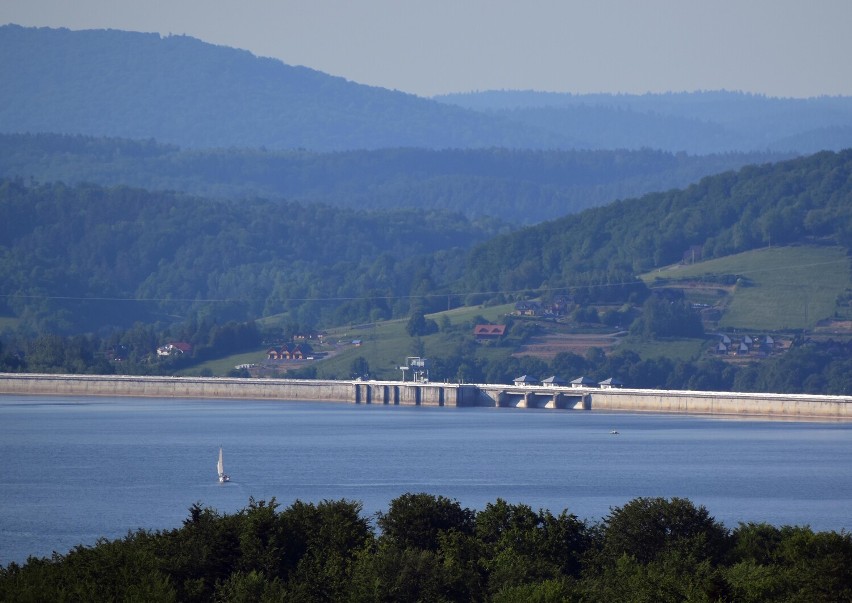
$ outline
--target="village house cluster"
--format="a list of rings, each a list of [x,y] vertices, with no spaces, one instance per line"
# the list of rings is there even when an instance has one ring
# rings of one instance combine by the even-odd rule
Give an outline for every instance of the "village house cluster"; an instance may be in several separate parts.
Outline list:
[[[287,344],[275,347],[272,347],[267,350],[266,355],[268,360],[303,360],[311,353],[302,345],[297,345],[291,346]]]
[[[773,337],[769,335],[761,336],[755,336],[745,335],[732,337],[725,334],[721,334],[718,342],[715,347],[715,353],[719,355],[724,355],[747,356],[754,355],[766,357],[770,355],[776,350],[779,345]]]
[[[283,361],[313,359],[313,349],[309,342],[316,341],[322,344],[326,332],[308,331],[296,333],[292,337],[292,342],[271,345],[266,352],[266,356],[268,360],[277,361]]]
[[[571,301],[564,297],[560,297],[548,302],[528,301],[517,302],[514,307],[513,314],[517,316],[525,316],[547,318],[556,318],[567,314],[571,306]]]

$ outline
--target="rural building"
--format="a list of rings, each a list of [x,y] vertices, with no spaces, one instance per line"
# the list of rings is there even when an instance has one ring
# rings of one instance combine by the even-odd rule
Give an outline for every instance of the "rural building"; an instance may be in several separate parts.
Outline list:
[[[522,301],[515,304],[514,314],[521,316],[537,316],[541,315],[543,311],[541,303],[529,301]]]
[[[505,334],[506,325],[482,324],[474,326],[474,336],[477,341],[497,340]]]

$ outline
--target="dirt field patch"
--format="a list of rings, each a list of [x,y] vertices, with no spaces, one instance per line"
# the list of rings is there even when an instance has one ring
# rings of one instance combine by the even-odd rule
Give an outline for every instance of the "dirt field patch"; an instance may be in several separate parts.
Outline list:
[[[602,348],[606,353],[618,343],[618,336],[611,334],[552,334],[534,338],[527,344],[521,347],[513,356],[533,356],[547,360],[551,360],[558,354],[562,352],[571,352],[582,356],[590,347]]]

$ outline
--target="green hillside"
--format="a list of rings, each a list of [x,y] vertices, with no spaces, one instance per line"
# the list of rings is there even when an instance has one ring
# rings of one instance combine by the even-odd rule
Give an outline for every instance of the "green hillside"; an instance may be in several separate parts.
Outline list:
[[[651,286],[681,287],[686,293],[688,298],[697,303],[711,302],[720,312],[718,327],[723,329],[758,330],[776,331],[813,328],[820,321],[838,316],[845,317],[849,308],[837,304],[852,288],[850,277],[850,258],[844,248],[816,246],[792,246],[760,249],[688,265],[677,265],[642,275],[643,280]]]
[[[694,258],[718,258],[770,246],[786,246],[802,244],[834,244],[848,250],[852,245],[852,149],[837,153],[826,152],[799,159],[746,168],[709,177],[685,189],[650,194],[638,199],[618,202],[491,239],[471,250],[463,283],[477,291],[513,291],[542,288],[575,290],[584,287],[600,295],[634,281],[635,275]]]

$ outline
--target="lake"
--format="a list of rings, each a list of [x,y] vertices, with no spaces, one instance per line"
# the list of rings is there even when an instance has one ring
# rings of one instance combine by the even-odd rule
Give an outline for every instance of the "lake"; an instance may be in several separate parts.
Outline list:
[[[234,513],[247,505],[250,497],[288,505],[295,500],[352,499],[363,502],[365,516],[386,510],[390,500],[408,491],[442,494],[476,510],[499,498],[597,521],[614,508],[640,496],[686,497],[707,507],[713,516],[733,529],[739,521],[764,521],[779,525],[808,525],[817,530],[852,530],[852,424],[713,419],[693,416],[526,409],[402,407],[303,402],[13,396],[0,396],[0,565],[68,550],[78,544],[93,544],[99,537],[118,538],[137,528],[168,529],[180,526],[193,502]],[[231,483],[217,483],[216,461],[220,444]]]

